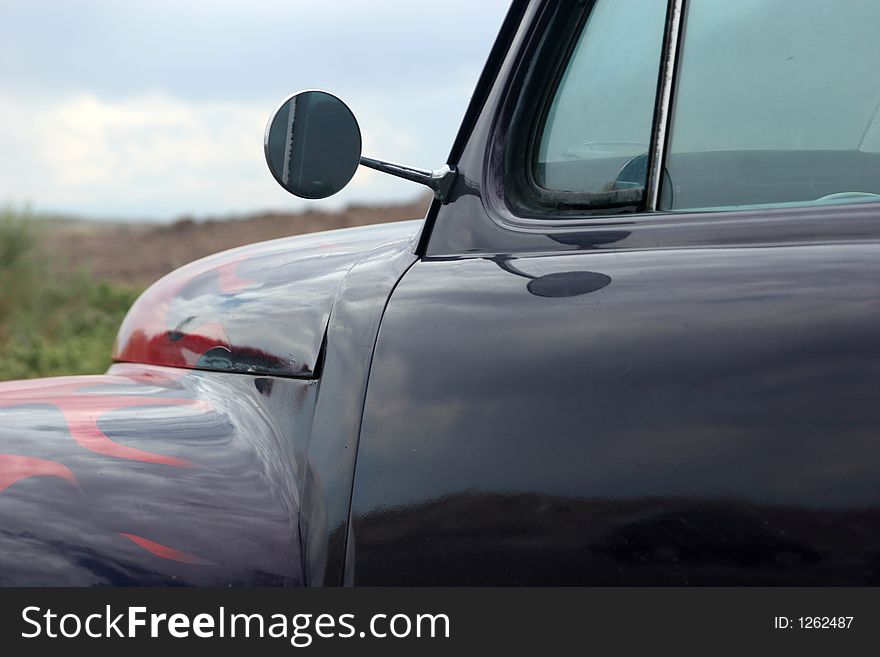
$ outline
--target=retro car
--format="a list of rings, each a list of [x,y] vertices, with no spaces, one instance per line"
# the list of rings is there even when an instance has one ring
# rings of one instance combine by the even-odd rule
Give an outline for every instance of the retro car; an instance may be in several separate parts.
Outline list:
[[[343,187],[360,164],[430,186],[435,198],[423,220],[307,235],[247,246],[196,261],[158,281],[134,304],[120,328],[107,374],[0,383],[0,583],[11,585],[323,585],[496,584],[831,585],[880,583],[880,83],[880,4],[870,1],[595,0],[569,3],[536,0],[512,3],[443,168],[421,169],[363,156],[358,122],[341,99],[319,90],[286,98],[269,120],[264,141],[267,164],[280,185],[305,198],[324,198]]]

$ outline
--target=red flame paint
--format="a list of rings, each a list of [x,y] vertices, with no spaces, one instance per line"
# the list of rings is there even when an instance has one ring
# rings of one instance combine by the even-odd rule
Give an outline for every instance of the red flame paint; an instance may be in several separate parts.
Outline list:
[[[41,476],[50,476],[64,479],[79,488],[79,484],[73,473],[68,467],[56,462],[37,458],[6,454],[0,454],[0,492],[17,482],[27,478]]]
[[[130,533],[120,533],[120,535],[128,539],[145,550],[161,558],[191,565],[211,565],[211,562],[191,554],[150,540]]]
[[[195,467],[190,461],[154,453],[122,445],[111,440],[98,426],[99,419],[107,412],[118,409],[148,406],[177,406],[194,408],[207,412],[212,408],[205,401],[179,398],[124,394],[104,394],[81,391],[91,383],[98,385],[107,383],[103,377],[61,377],[57,379],[6,383],[0,385],[0,408],[28,404],[50,404],[59,409],[64,416],[69,431],[75,442],[85,449],[111,457],[167,465],[175,467]]]
[[[239,257],[232,261],[220,266],[217,270],[218,278],[218,285],[223,293],[233,294],[255,284],[255,281],[237,276],[236,271],[237,266],[243,261],[243,257]]]

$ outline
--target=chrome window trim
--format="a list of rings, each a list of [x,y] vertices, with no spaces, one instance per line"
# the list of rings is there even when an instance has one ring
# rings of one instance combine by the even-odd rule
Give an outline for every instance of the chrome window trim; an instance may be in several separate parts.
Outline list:
[[[674,75],[677,63],[679,44],[681,37],[681,29],[684,0],[670,0],[668,11],[664,48],[662,55],[659,90],[655,110],[655,125],[649,157],[648,176],[646,187],[644,212],[648,213],[657,212],[667,143],[670,110],[672,102]]]

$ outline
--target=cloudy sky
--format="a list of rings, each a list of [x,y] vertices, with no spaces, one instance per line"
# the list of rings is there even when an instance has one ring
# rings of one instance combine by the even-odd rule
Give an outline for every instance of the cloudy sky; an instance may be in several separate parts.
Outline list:
[[[324,88],[347,101],[361,124],[365,154],[431,169],[443,164],[485,58],[506,11],[508,0],[447,0],[443,3],[379,0],[287,0],[75,0],[0,0],[0,203],[30,203],[34,210],[106,218],[169,220],[182,215],[205,217],[270,209],[293,210],[307,205],[328,208],[351,202],[407,201],[422,192],[418,186],[361,168],[345,192],[325,201],[305,202],[288,195],[271,179],[262,156],[262,134],[269,114],[283,97],[299,89]]]

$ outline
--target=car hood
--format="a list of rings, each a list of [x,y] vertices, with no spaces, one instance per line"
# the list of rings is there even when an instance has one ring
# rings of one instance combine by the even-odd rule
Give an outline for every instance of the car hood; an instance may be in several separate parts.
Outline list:
[[[325,331],[340,285],[353,265],[376,248],[391,241],[401,241],[401,248],[408,248],[407,236],[414,240],[422,221],[408,221],[324,232],[274,240],[229,250],[191,263],[160,279],[138,298],[123,321],[114,344],[113,357],[115,361],[217,371],[228,371],[305,378],[316,378]]]

